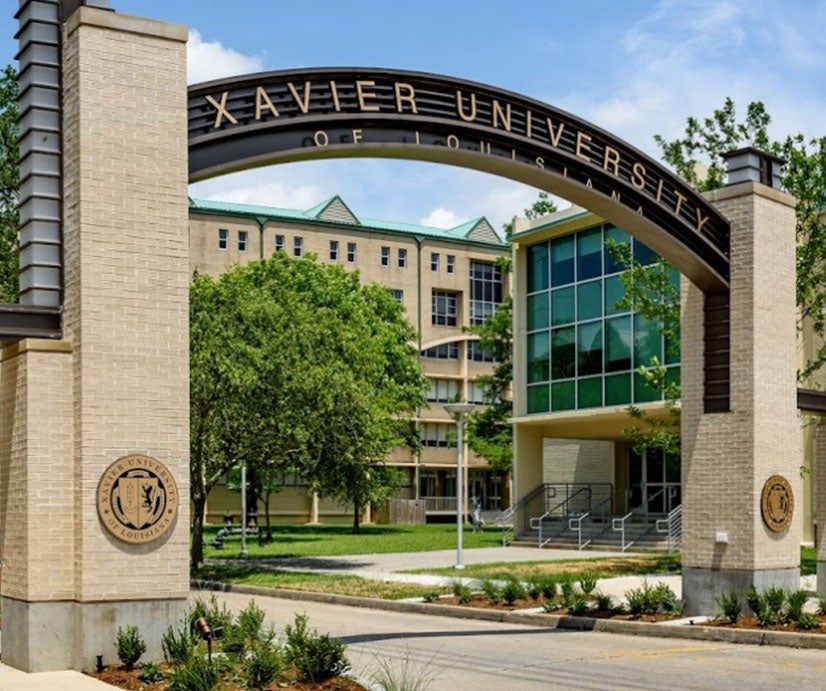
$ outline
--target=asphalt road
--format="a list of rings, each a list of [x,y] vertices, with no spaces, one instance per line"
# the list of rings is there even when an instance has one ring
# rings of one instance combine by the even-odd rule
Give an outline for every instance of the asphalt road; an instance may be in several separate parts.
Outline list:
[[[770,689],[787,688],[814,689],[826,687],[826,652],[708,642],[628,636],[601,633],[546,630],[525,626],[380,611],[326,604],[255,597],[255,601],[279,631],[299,613],[306,612],[311,627],[339,637],[348,645],[348,655],[355,673],[366,679],[383,664],[394,666],[397,676],[404,667],[414,671],[406,676],[428,676],[430,691],[525,691],[557,689],[727,689]],[[251,598],[247,595],[224,593],[217,596],[234,612],[241,610]]]

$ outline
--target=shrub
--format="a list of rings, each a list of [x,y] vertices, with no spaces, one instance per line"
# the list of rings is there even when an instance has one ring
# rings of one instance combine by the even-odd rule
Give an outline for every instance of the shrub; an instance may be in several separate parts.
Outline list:
[[[320,635],[315,630],[310,632],[307,627],[308,617],[304,614],[297,614],[294,621],[294,625],[286,625],[285,632],[287,643],[285,654],[286,659],[296,667],[302,679],[314,683],[319,683],[346,672],[351,667],[344,654],[345,648],[344,644],[338,639],[331,638],[328,634]]]
[[[584,595],[579,595],[572,597],[567,606],[569,614],[576,616],[581,616],[587,613],[589,609],[589,602]]]
[[[160,667],[154,663],[149,662],[141,664],[141,671],[139,677],[140,681],[147,684],[154,684],[162,681],[164,677]]]
[[[569,576],[565,576],[560,580],[559,584],[562,600],[566,605],[574,596],[576,591],[574,583]]]
[[[469,586],[462,586],[459,591],[458,598],[460,603],[465,604],[469,603],[473,598],[473,594]]]
[[[452,592],[454,596],[459,597],[461,593],[462,589],[466,587],[461,579],[451,579],[450,585]]]
[[[786,592],[783,588],[776,586],[772,586],[762,595],[765,599],[766,605],[775,621],[776,622],[780,620],[782,612],[787,596]]]
[[[813,615],[803,612],[797,620],[796,624],[799,629],[807,630],[816,628],[820,625],[818,621]]]
[[[542,595],[546,600],[551,600],[555,598],[557,594],[557,583],[553,576],[545,574],[542,574],[540,581],[540,587]]]
[[[657,603],[657,609],[662,612],[677,613],[681,610],[681,603],[672,589],[666,583],[660,582],[655,587],[654,592],[654,596]]]
[[[803,609],[808,599],[808,591],[804,589],[799,589],[788,594],[787,603],[787,616],[789,620],[798,623],[803,615]]]
[[[542,607],[545,612],[551,612],[559,610],[563,607],[563,603],[558,600],[552,600],[554,601],[549,600],[544,603]]]
[[[763,601],[753,585],[750,585],[745,593],[745,597],[746,603],[754,615],[757,617],[763,606]]]
[[[592,571],[585,571],[580,576],[580,588],[585,595],[590,595],[595,590],[598,578],[598,575]]]
[[[199,649],[182,665],[172,670],[169,675],[169,691],[213,691],[219,682],[220,676],[218,670],[208,660],[203,651]]]
[[[436,591],[431,592],[423,594],[423,601],[428,603],[432,603],[440,598],[440,593]]]
[[[177,632],[171,627],[168,628],[166,633],[162,636],[162,647],[164,658],[166,662],[175,666],[185,664],[190,658],[194,652],[197,646],[198,638],[190,632],[185,623],[181,627]]]
[[[826,596],[818,597],[818,605],[817,614],[822,615],[826,615]]]
[[[130,625],[125,630],[119,627],[117,634],[117,654],[125,669],[132,670],[140,658],[146,651],[147,647],[145,642],[141,636],[137,627]]]
[[[728,594],[722,592],[720,597],[716,599],[717,604],[723,616],[728,619],[730,623],[736,623],[742,611],[742,605],[735,589],[733,587]]]
[[[225,604],[219,606],[217,598],[213,592],[208,602],[201,598],[197,598],[189,612],[188,621],[190,630],[194,630],[195,621],[202,617],[206,618],[213,631],[228,631],[232,624],[232,614],[227,608]]]
[[[542,579],[541,574],[533,573],[527,577],[526,584],[526,593],[534,601],[538,600],[542,593]]]
[[[615,611],[615,605],[613,596],[597,591],[594,594],[595,607],[597,611],[609,613]]]
[[[499,603],[502,597],[500,586],[493,580],[489,578],[481,580],[480,586],[484,594],[489,600],[491,604],[495,604]]]
[[[527,594],[525,588],[516,576],[510,574],[501,590],[502,597],[508,606],[512,606],[517,600],[524,599]]]
[[[624,593],[630,613],[634,615],[647,614],[652,614],[656,613],[659,607],[659,602],[657,594],[657,589],[644,580],[642,584],[639,588],[629,590]]]
[[[261,633],[265,615],[264,611],[257,607],[254,601],[250,601],[248,605],[238,614],[236,621],[236,626],[240,631],[241,636],[245,639],[257,639]]]
[[[255,688],[263,688],[277,677],[285,669],[285,662],[281,649],[270,641],[259,640],[251,645],[249,653],[245,659],[244,670],[244,676],[248,687]]]
[[[370,680],[375,691],[426,691],[436,679],[438,671],[432,667],[432,660],[421,663],[413,658],[408,647],[405,655],[400,661],[396,662],[382,656],[377,655],[375,659],[375,665],[370,671]]]

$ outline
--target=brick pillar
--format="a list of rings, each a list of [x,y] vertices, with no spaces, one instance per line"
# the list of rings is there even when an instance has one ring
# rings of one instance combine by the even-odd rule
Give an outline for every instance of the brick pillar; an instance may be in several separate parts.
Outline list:
[[[188,594],[189,507],[188,288],[186,73],[186,28],[81,6],[63,26],[64,258],[65,272],[64,339],[59,352],[42,351],[38,343],[27,343],[4,354],[2,411],[4,432],[11,429],[11,448],[3,453],[2,502],[7,543],[22,547],[4,552],[2,635],[4,663],[30,671],[92,668],[97,654],[107,663],[117,662],[114,645],[117,628],[137,624],[149,646],[145,659],[160,659],[160,634],[181,619]],[[107,531],[97,514],[97,486],[107,466],[130,453],[151,456],[170,469],[179,490],[178,519],[170,531],[152,542],[136,546],[119,540]]]
[[[747,182],[719,190],[708,197],[731,222],[731,412],[707,414],[703,412],[703,292],[683,281],[682,422],[683,448],[682,472],[684,523],[683,548],[683,588],[686,614],[709,614],[717,609],[715,598],[733,588],[742,593],[750,584],[761,590],[773,584],[798,589],[801,527],[800,435],[796,401],[796,361],[795,236],[794,198],[759,183]],[[771,475],[781,475],[789,481],[798,504],[790,527],[782,533],[771,532],[763,522],[760,504],[764,484]]]
[[[814,479],[814,500],[817,524],[816,536],[817,562],[817,591],[821,596],[826,595],[826,538],[826,487],[826,419],[822,418],[820,422],[815,428],[813,469]]]

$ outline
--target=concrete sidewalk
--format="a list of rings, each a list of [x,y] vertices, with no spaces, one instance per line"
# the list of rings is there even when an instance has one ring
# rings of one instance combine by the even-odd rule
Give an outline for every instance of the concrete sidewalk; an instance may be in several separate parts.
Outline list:
[[[0,662],[0,691],[111,691],[116,688],[86,675],[73,671],[49,672],[34,674],[28,674],[4,665]]]

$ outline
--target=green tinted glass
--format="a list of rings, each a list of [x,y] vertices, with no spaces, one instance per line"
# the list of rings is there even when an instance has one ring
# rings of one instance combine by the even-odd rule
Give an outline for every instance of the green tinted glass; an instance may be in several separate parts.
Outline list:
[[[528,292],[532,292],[548,289],[548,246],[546,242],[542,244],[536,245],[528,247],[527,254],[527,288]]]
[[[552,411],[573,410],[575,407],[575,391],[576,389],[574,380],[565,382],[554,383],[551,385],[552,399]]]
[[[527,341],[528,354],[527,371],[528,382],[548,381],[549,368],[548,333],[549,332],[545,331],[529,335]]]
[[[597,318],[602,316],[602,280],[595,280],[577,285],[577,319],[581,321]]]
[[[551,286],[557,286],[565,285],[574,282],[574,258],[575,236],[571,235],[563,238],[556,239],[551,242]]]
[[[556,289],[551,292],[551,322],[553,326],[568,324],[574,322],[575,310],[575,288],[572,286],[564,288]]]
[[[584,376],[601,373],[603,369],[603,355],[602,322],[592,323],[578,325],[577,334],[578,376]]]
[[[528,297],[527,302],[527,327],[528,331],[532,331],[540,329],[547,328],[549,324],[549,295],[547,291]]]
[[[605,377],[605,405],[623,405],[631,402],[631,373],[611,375]]]
[[[552,330],[552,340],[551,365],[552,379],[564,379],[574,377],[576,373],[575,366],[576,357],[575,334],[575,327],[567,327]]]
[[[643,377],[638,373],[634,373],[633,377],[634,383],[634,403],[640,403],[658,401],[662,398],[660,392],[651,388]]]
[[[602,275],[602,231],[600,227],[581,232],[577,234],[577,280],[582,281]]]
[[[610,248],[612,244],[622,246],[626,248],[630,248],[631,238],[627,232],[614,226],[608,226],[605,231],[605,275],[623,271],[627,266],[620,262]],[[624,252],[621,246],[618,251]]]
[[[549,405],[549,388],[547,384],[541,384],[528,387],[527,410],[529,414],[534,413],[547,412],[550,410]]]
[[[602,377],[579,379],[578,384],[578,408],[586,408],[597,407],[602,405]]]
[[[630,315],[605,320],[605,372],[611,372],[626,371],[631,369],[632,332]]]
[[[645,320],[641,315],[636,314],[634,318],[634,367],[645,366],[649,366],[653,357],[656,357],[659,362],[663,363],[662,350],[662,338],[658,324]]]
[[[628,308],[621,308],[616,305],[625,297],[625,290],[619,276],[615,276],[607,277],[604,282],[605,302],[605,314],[608,316],[619,313],[624,313],[630,311]]]

